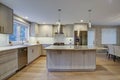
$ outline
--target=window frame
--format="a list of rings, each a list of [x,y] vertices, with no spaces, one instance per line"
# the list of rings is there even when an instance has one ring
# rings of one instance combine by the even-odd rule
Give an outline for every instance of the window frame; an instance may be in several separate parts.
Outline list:
[[[29,32],[30,24],[26,22],[21,21],[14,19],[13,24],[15,23],[19,24],[24,25],[28,28],[27,35],[27,36],[26,40],[23,40],[23,42],[25,42],[29,40]],[[22,40],[18,39],[20,40],[14,41],[8,40],[10,41],[14,44],[18,44],[22,42]],[[13,26],[14,28],[14,25]],[[13,29],[13,31],[14,31],[14,30]],[[20,36],[19,37],[20,39]]]

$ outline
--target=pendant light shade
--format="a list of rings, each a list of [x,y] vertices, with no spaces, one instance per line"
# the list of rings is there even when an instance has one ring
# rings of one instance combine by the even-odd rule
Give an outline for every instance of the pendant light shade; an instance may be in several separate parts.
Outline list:
[[[92,26],[90,21],[88,24],[89,28],[93,27]]]

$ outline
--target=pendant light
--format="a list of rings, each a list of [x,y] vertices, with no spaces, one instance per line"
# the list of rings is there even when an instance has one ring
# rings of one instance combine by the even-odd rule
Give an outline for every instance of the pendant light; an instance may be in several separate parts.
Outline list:
[[[93,10],[89,9],[88,11],[89,15],[89,19],[88,26],[90,29],[92,27],[91,20],[91,11]]]
[[[61,14],[61,9],[58,9],[58,33],[60,33],[60,31],[61,21],[60,16],[61,18],[60,12]]]

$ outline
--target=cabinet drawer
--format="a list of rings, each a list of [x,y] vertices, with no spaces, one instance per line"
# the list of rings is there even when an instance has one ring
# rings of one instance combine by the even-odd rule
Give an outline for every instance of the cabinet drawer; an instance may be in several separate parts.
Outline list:
[[[17,53],[18,50],[16,49],[12,49],[14,50],[10,50],[2,51],[0,52],[0,56],[3,55],[15,53]]]

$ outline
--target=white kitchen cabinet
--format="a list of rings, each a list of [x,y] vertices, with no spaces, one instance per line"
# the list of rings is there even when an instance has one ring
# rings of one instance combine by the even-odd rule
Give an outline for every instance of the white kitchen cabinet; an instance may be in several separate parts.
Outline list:
[[[66,37],[73,37],[74,35],[74,28],[72,24],[66,24],[68,25],[64,25],[63,28],[63,33],[64,33]]]
[[[75,23],[74,26],[74,31],[87,31],[88,29],[88,24],[86,23]]]
[[[39,54],[38,53],[39,56],[42,55],[42,45],[38,45],[38,52]]]
[[[40,50],[41,52],[40,47],[41,46],[36,45],[34,46],[29,46],[28,49],[28,65],[30,63],[34,60],[40,56]]]
[[[32,24],[31,22],[30,31],[30,36],[35,37],[33,36],[38,36],[39,34],[39,25],[38,24],[33,22]]]
[[[14,50],[1,51],[0,54],[0,80],[2,80],[7,77],[14,73],[14,71],[15,73],[18,68],[18,60],[17,56],[18,50],[16,49],[12,49]]]
[[[48,24],[50,25],[43,24],[39,24],[39,25],[36,23],[31,23],[30,32],[30,36],[37,37],[52,37],[52,25]]]
[[[52,37],[52,33],[53,25],[48,24],[50,25],[42,24],[40,25],[39,26],[39,37]]]
[[[10,8],[0,3],[0,33],[2,33],[11,34],[13,31],[13,10]]]

